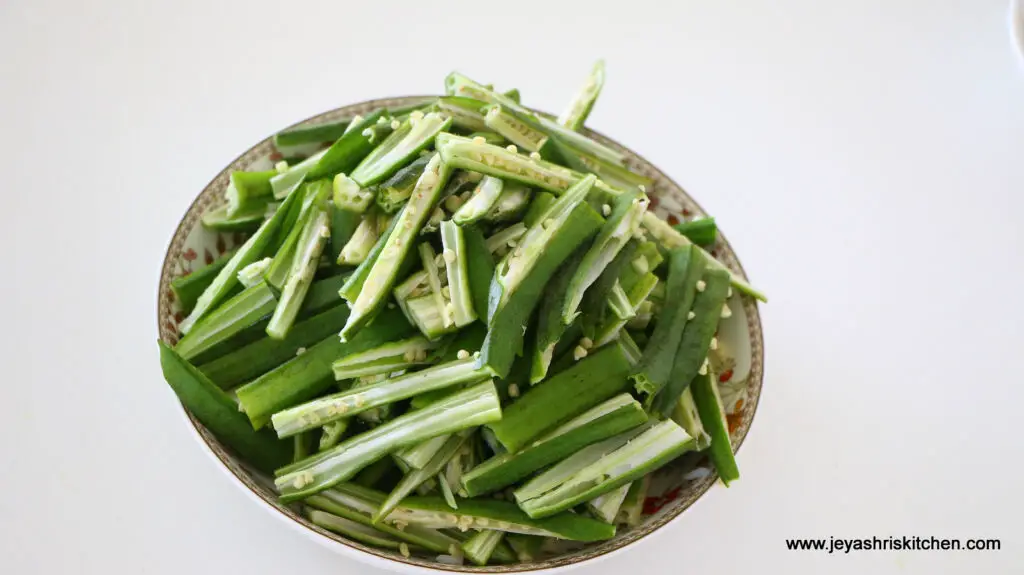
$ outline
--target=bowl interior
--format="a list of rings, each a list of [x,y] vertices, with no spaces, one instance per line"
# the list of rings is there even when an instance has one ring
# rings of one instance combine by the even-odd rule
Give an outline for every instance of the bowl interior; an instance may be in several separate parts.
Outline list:
[[[552,551],[549,558],[530,564],[480,567],[439,564],[428,557],[404,557],[399,554],[361,544],[315,526],[299,514],[296,507],[279,504],[271,481],[245,465],[190,414],[190,421],[218,459],[244,485],[276,512],[329,540],[381,558],[406,564],[452,571],[479,572],[516,572],[572,565],[619,549],[654,531],[683,512],[711,487],[718,476],[704,457],[685,456],[656,473],[645,507],[643,522],[635,528],[620,528],[615,539],[595,544],[563,547]],[[178,325],[184,318],[169,286],[173,279],[196,271],[246,239],[240,233],[213,233],[200,225],[200,217],[205,210],[222,203],[230,172],[237,170],[269,170],[278,157],[269,137],[242,154],[212,180],[191,205],[174,234],[163,263],[158,304],[159,337],[172,344],[177,341]],[[749,298],[734,294],[729,304],[734,313],[720,325],[717,367],[720,389],[726,407],[733,446],[738,449],[747,434],[757,407],[762,383],[763,352],[761,327],[756,303]],[[704,214],[700,206],[675,183],[647,161],[617,143],[591,131],[589,135],[625,153],[632,169],[652,179],[655,185],[647,191],[656,214],[672,223]],[[368,101],[336,109],[305,120],[299,124],[323,122],[369,112],[383,106],[395,107],[415,103],[427,96],[411,96]],[[746,277],[724,235],[720,234],[711,252],[733,271]]]

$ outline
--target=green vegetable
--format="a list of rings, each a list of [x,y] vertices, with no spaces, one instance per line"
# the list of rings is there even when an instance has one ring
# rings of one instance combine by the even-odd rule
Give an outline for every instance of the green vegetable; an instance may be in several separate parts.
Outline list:
[[[265,211],[267,203],[273,198],[273,191],[269,180],[278,173],[274,170],[255,172],[235,171],[231,173],[229,185],[225,192],[225,197],[228,207],[226,213],[227,218],[234,218],[243,213],[251,213],[257,210]]]
[[[333,142],[342,136],[352,121],[349,117],[338,121],[296,127],[287,129],[275,134],[274,143],[277,148],[297,146],[298,145],[314,143]]]
[[[171,289],[180,306],[183,313],[190,313],[195,305],[199,297],[212,282],[234,254],[236,250],[230,250],[205,266],[186,275],[172,280],[170,284]]]
[[[614,524],[615,520],[628,492],[631,484],[624,484],[619,487],[598,496],[591,500],[586,502],[587,509],[597,518],[604,522]]]
[[[557,122],[568,129],[576,131],[582,129],[599,95],[604,83],[605,76],[604,61],[599,59],[595,64],[586,82],[580,90],[574,97],[564,112],[558,116]]]
[[[401,540],[391,536],[371,526],[367,526],[357,522],[322,511],[314,509],[307,509],[304,514],[311,522],[318,526],[366,544],[387,549],[397,549],[404,544]]]
[[[440,345],[440,341],[432,341],[420,336],[410,338],[385,344],[372,349],[347,355],[335,361],[332,366],[334,373],[335,379],[340,380],[389,373],[404,370],[430,362],[428,352],[437,349]]]
[[[263,281],[256,285],[241,292],[226,302],[214,311],[197,322],[194,326],[175,346],[175,351],[186,359],[191,359],[219,343],[223,342],[274,310],[276,302],[275,294]]]
[[[333,447],[342,439],[348,429],[350,423],[350,419],[342,419],[330,423],[323,426],[321,435],[319,440],[318,451],[324,451]]]
[[[445,221],[440,224],[440,232],[443,249],[443,258],[446,264],[446,273],[452,309],[452,315],[455,326],[461,328],[477,319],[477,314],[473,305],[468,268],[468,257],[466,244],[462,229],[452,221]]]
[[[447,442],[451,437],[447,435],[442,435],[428,439],[417,444],[397,452],[395,456],[397,460],[411,468],[418,470],[426,468],[433,459],[444,447]],[[426,403],[422,406],[412,406],[416,408],[425,407]],[[431,473],[426,476],[428,478],[435,473]]]
[[[537,326],[533,344],[530,378],[530,383],[534,384],[546,378],[557,345],[568,327],[562,321],[562,315],[572,280],[588,248],[584,245],[571,255],[556,272],[545,288],[546,295],[541,302],[537,317]]]
[[[378,523],[385,519],[392,510],[399,505],[404,498],[408,496],[418,487],[431,477],[437,475],[467,441],[472,433],[464,431],[459,433],[447,436],[440,436],[444,440],[439,448],[427,463],[418,468],[410,470],[388,496],[373,515],[373,522]],[[440,438],[435,438],[427,441],[435,441]]]
[[[487,103],[471,98],[452,96],[438,98],[437,109],[443,114],[451,118],[453,126],[465,130],[474,132],[487,130],[482,111]]]
[[[307,181],[314,181],[323,178],[331,178],[340,173],[349,173],[374,152],[377,147],[390,131],[388,122],[381,124],[376,123],[378,119],[388,117],[386,110],[379,110],[367,116],[362,122],[352,124],[351,129],[338,138],[313,167],[308,172],[305,177]]]
[[[506,180],[518,181],[528,186],[538,187],[559,194],[563,193],[579,180],[578,173],[553,163],[533,159],[526,155],[516,153],[495,145],[476,141],[446,133],[440,133],[436,139],[436,148],[446,164],[456,168],[478,172]]]
[[[415,185],[430,159],[431,155],[425,155],[417,158],[407,165],[401,168],[385,181],[378,186],[376,197],[377,204],[384,212],[389,214],[397,212],[412,194]]]
[[[378,233],[377,215],[373,209],[365,213],[365,214],[349,240],[344,246],[336,259],[337,265],[358,265],[365,262],[379,238]]]
[[[474,190],[470,199],[459,207],[452,217],[452,221],[459,225],[465,225],[476,222],[484,217],[497,202],[504,188],[504,183],[501,179],[485,175]]]
[[[201,222],[204,227],[211,230],[221,232],[250,232],[256,230],[264,221],[266,210],[266,205],[251,206],[239,212],[233,216],[228,216],[228,205],[224,204],[209,210],[202,215]]]
[[[695,448],[698,450],[704,450],[710,445],[711,439],[709,435],[705,430],[700,418],[696,404],[693,397],[692,388],[689,387],[684,390],[671,415],[671,419],[681,426],[695,441]]]
[[[466,557],[472,562],[479,566],[487,565],[494,551],[505,536],[505,532],[496,530],[489,530],[485,529],[477,532],[468,540],[462,543],[461,548]]]
[[[519,562],[524,563],[534,562],[540,558],[542,547],[545,541],[543,537],[513,533],[506,535],[506,541],[513,549]]]
[[[502,222],[520,219],[528,208],[532,197],[532,190],[519,182],[509,182],[504,188],[497,201],[485,215],[484,219],[489,222]]]
[[[429,113],[421,118],[413,117],[395,128],[395,131],[360,163],[351,174],[351,179],[355,181],[362,187],[367,187],[382,181],[397,171],[431,143],[437,135],[451,125],[452,120],[439,113]]]
[[[496,104],[487,107],[485,117],[486,126],[526,152],[539,152],[545,159],[557,159],[552,157],[552,144],[548,135],[544,132],[533,127],[502,106]]]
[[[468,278],[468,289],[470,293],[474,312],[480,318],[487,318],[487,313],[489,289],[495,266],[494,261],[488,248],[482,232],[476,226],[467,226],[462,228],[465,244],[465,260]]]
[[[648,474],[630,484],[626,495],[619,509],[615,523],[635,527],[641,523],[644,504],[650,487],[651,479],[651,475]]]
[[[720,477],[725,485],[739,478],[739,472],[731,446],[729,428],[713,372],[709,369],[706,374],[697,374],[693,380],[689,388],[692,392],[695,405],[700,416],[700,421],[710,437],[710,444],[709,455]]]
[[[709,217],[705,217],[686,222],[682,222],[675,225],[673,228],[694,243],[703,247],[710,246],[714,244],[717,238],[717,227],[714,218]]]

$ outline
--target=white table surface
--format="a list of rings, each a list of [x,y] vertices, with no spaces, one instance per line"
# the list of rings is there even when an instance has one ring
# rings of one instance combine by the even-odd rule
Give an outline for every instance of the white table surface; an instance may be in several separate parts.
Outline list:
[[[5,304],[0,392],[0,573],[365,573],[371,570],[312,543],[251,502],[198,448],[158,370],[154,310],[160,262],[173,229],[196,192],[236,154],[281,126],[340,104],[386,95],[437,92],[450,69],[522,90],[524,102],[557,112],[599,55],[608,59],[608,83],[589,124],[643,153],[686,187],[720,222],[755,283],[772,295],[762,310],[767,351],[764,396],[755,424],[739,457],[743,479],[730,489],[716,488],[682,518],[625,553],[580,572],[741,573],[1019,573],[1024,561],[1021,414],[1024,409],[1022,226],[1024,207],[1024,66],[1010,45],[1007,0],[818,2],[810,0],[746,1],[511,2],[340,2],[82,2],[0,2],[0,148]],[[1001,552],[864,552],[841,556],[785,550],[784,538],[881,536],[1002,537]]]

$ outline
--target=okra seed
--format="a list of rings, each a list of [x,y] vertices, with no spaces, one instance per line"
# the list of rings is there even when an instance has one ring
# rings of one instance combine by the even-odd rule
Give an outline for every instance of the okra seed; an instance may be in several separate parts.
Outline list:
[[[534,151],[529,154],[529,157],[533,160],[540,160],[541,156],[538,152]]]
[[[580,344],[584,349],[588,350],[592,348],[594,344],[592,339],[588,337],[585,337],[580,340]]]
[[[718,341],[717,337],[713,337],[710,342],[710,346],[709,346],[711,350],[717,350],[718,348]]]
[[[451,297],[450,292],[450,287],[448,286],[444,286],[441,290],[442,295],[446,298],[450,298]]]
[[[400,127],[400,122],[397,120],[392,120],[390,125],[392,129],[392,130],[396,130]]]
[[[466,359],[470,357],[470,353],[466,350],[464,349],[460,349],[457,353],[457,358],[460,359]]]
[[[690,320],[694,319],[696,316],[695,312],[691,311],[689,311],[687,315],[687,319]]]
[[[424,114],[423,112],[419,110],[414,110],[410,115],[411,118],[419,120],[424,118]]]
[[[574,360],[579,360],[587,356],[588,354],[587,350],[581,346],[576,346],[573,351]]]
[[[283,173],[287,171],[289,167],[287,161],[280,161],[275,164],[275,170],[279,173]]]
[[[517,147],[513,144],[511,144],[506,147],[506,150],[512,153],[517,153],[518,151]]]
[[[456,260],[456,254],[451,248],[447,248],[442,251],[445,262],[449,263],[454,263]]]
[[[296,351],[296,356],[303,355],[301,354],[305,353],[306,349],[305,347],[298,347]]]
[[[509,396],[514,398],[519,396],[519,388],[517,384],[511,383],[508,387],[508,392]]]
[[[452,195],[445,199],[444,203],[445,207],[448,211],[453,212],[457,211],[462,204],[462,199],[458,196]]]
[[[610,215],[612,210],[610,205],[606,204],[603,204],[601,209],[604,216],[608,216]]]
[[[478,144],[482,144],[486,143],[486,139],[481,136],[477,136],[472,139],[473,143]]]
[[[702,280],[698,280],[696,284],[696,288],[698,292],[703,292],[706,288],[706,282]]]
[[[731,310],[727,304],[723,304],[721,315],[722,318],[727,318],[731,317],[732,314]]]
[[[708,371],[708,363],[706,357],[700,368],[698,372],[701,375],[707,375]]]

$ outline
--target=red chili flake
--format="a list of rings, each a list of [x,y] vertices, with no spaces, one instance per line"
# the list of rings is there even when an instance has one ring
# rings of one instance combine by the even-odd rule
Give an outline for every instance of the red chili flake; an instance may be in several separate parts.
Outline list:
[[[667,218],[668,223],[673,226],[678,224],[680,220],[679,219],[675,214],[669,214]]]
[[[221,255],[225,253],[227,249],[226,244],[225,238],[222,234],[218,234],[216,242],[216,248],[219,255]]]
[[[733,374],[733,369],[729,369],[719,374],[719,382],[724,383],[728,382],[732,378]]]
[[[183,253],[183,257],[185,260],[190,262],[196,259],[197,254],[191,247]]]
[[[284,158],[283,154],[280,152],[275,150],[270,154],[269,159],[274,162],[278,162]]]
[[[204,252],[204,258],[206,265],[207,265],[211,264],[214,260],[215,259],[213,255],[210,251],[209,249],[205,249]]]

